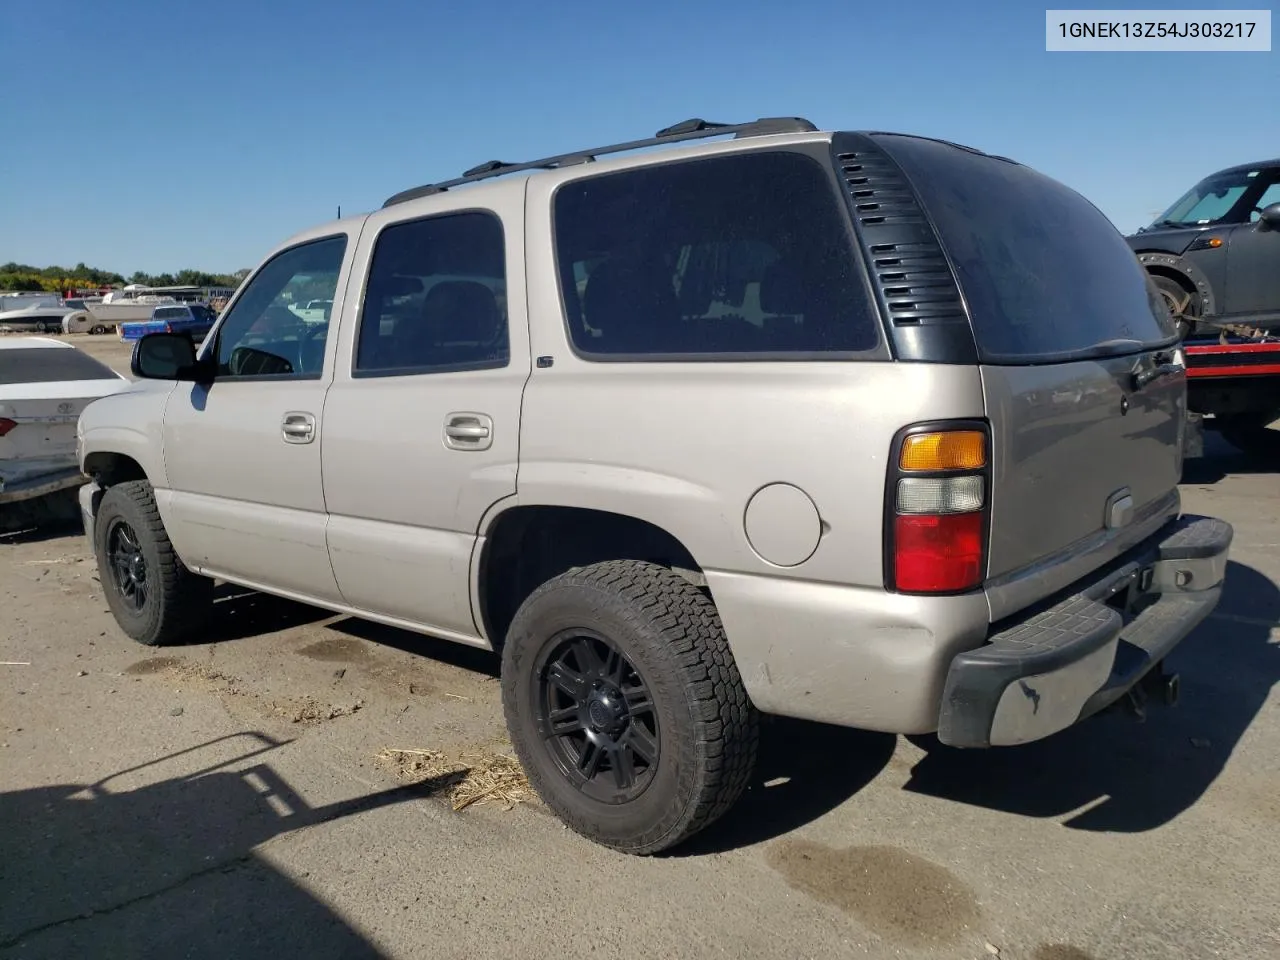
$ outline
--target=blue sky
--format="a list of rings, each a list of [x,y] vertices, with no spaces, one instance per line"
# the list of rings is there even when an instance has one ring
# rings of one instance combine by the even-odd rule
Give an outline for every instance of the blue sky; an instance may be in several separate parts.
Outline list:
[[[1275,116],[1279,53],[1046,53],[1043,4],[924,1],[870,4],[821,0],[639,3],[443,4],[422,0],[220,0],[219,4],[149,0],[47,0],[6,5],[5,94],[0,103],[0,262],[89,264],[126,273],[247,268],[285,236],[334,216],[373,208],[401,188],[448,177],[489,158],[517,160],[643,136],[689,116],[728,121],[775,115],[803,115],[825,128],[886,129],[944,137],[1019,159],[1083,192],[1126,232],[1146,222],[1201,176],[1227,165],[1280,155]]]

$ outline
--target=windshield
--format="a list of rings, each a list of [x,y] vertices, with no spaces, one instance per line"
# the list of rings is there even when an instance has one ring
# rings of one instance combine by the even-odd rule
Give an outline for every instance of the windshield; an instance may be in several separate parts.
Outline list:
[[[1203,180],[1184,195],[1156,219],[1155,225],[1206,225],[1220,221],[1228,215],[1250,187],[1254,185],[1260,173],[1257,169],[1220,174],[1216,174]]]

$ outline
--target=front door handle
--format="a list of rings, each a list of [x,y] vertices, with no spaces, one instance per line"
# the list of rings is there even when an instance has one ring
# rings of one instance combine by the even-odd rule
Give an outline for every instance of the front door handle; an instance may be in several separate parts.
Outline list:
[[[456,450],[483,450],[491,447],[493,430],[492,418],[487,415],[479,413],[459,412],[449,414],[445,419],[443,440],[446,446]]]
[[[289,412],[284,415],[281,427],[283,439],[288,443],[303,444],[312,442],[315,437],[315,418],[313,414],[302,412]]]

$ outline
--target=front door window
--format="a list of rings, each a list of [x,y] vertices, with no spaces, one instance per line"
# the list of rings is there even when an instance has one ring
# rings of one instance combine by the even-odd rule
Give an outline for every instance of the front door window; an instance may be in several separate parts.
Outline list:
[[[307,308],[315,300],[334,300],[347,240],[346,234],[298,245],[277,255],[249,280],[246,290],[230,309],[218,331],[215,349],[217,378],[264,377],[292,379],[319,377],[323,369],[325,342],[330,322],[330,310],[316,311]]]

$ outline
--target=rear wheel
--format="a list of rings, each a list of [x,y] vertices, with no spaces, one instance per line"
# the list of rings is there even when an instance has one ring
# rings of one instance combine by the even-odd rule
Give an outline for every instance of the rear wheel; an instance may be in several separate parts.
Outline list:
[[[1188,289],[1176,280],[1168,276],[1155,274],[1152,279],[1157,289],[1166,301],[1178,327],[1180,337],[1185,339],[1197,332],[1197,322],[1201,314],[1200,302],[1194,291]]]
[[[129,481],[109,488],[102,498],[95,521],[94,542],[100,579],[109,607],[122,630],[133,639],[148,646],[179,642],[204,622],[211,597],[213,582],[188,570],[175,553],[160,518],[151,486],[147,481]]]
[[[569,571],[543,584],[522,604],[511,625],[503,652],[503,703],[512,742],[536,792],[571,829],[600,844],[631,854],[652,854],[676,845],[721,817],[739,798],[755,765],[759,719],[747,697],[713,603],[697,587],[665,567],[632,561],[611,561]]]

